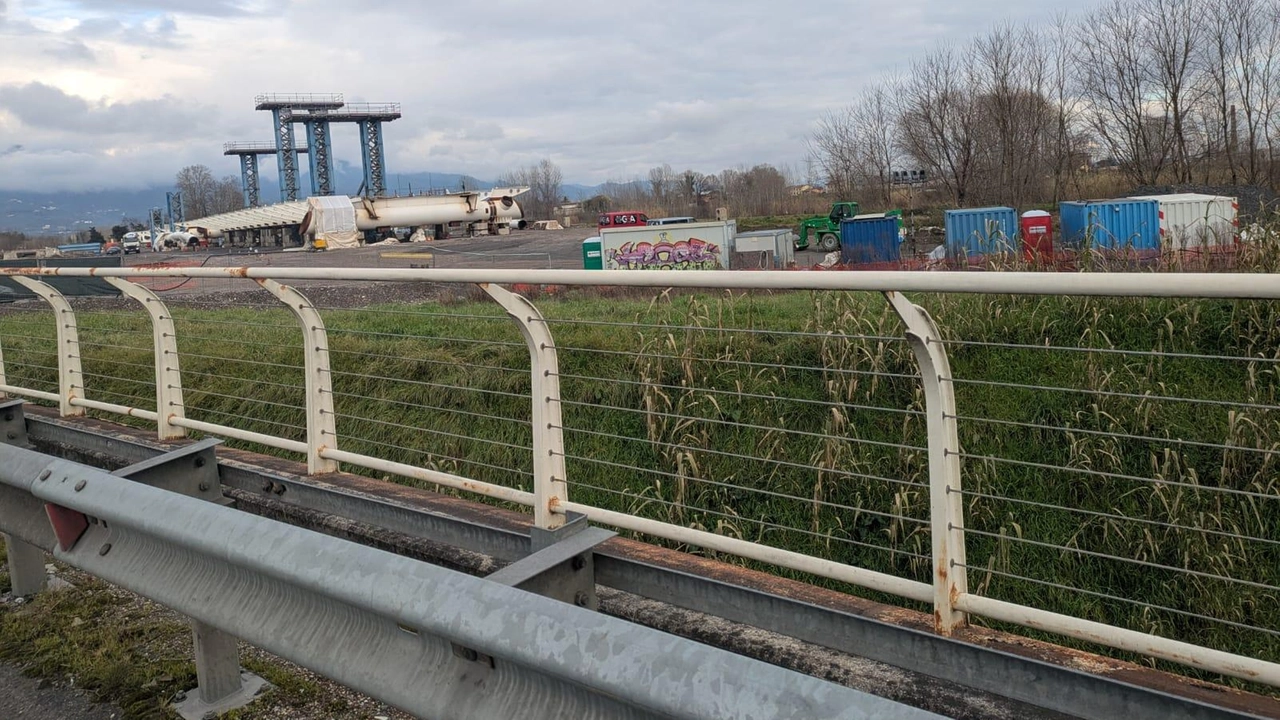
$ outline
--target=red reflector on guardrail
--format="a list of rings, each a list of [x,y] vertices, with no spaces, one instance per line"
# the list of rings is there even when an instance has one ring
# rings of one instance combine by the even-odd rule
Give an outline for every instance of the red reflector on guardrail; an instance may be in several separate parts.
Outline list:
[[[51,503],[46,503],[45,509],[62,551],[69,551],[90,526],[85,514]]]

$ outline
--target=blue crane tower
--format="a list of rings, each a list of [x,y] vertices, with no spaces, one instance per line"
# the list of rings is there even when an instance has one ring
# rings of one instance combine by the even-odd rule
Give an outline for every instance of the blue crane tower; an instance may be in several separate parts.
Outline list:
[[[298,150],[295,144],[293,124],[301,122],[306,126],[313,190],[317,194],[332,194],[332,160],[330,150],[328,123],[323,119],[327,112],[344,106],[342,94],[263,94],[255,97],[256,110],[270,110],[272,114],[282,201],[298,200]],[[307,113],[300,118],[299,113]],[[320,179],[323,174],[323,187]]]
[[[230,142],[224,144],[224,156],[238,156],[240,161],[245,208],[261,207],[259,165],[259,156],[266,155],[279,155],[275,142]],[[296,148],[295,153],[306,153],[308,148]],[[282,184],[282,199],[283,197],[283,182]]]
[[[400,103],[352,103],[339,110],[326,113],[325,117],[330,122],[354,123],[358,125],[364,173],[363,185],[365,197],[382,197],[386,192],[385,155],[383,137],[383,124],[402,117]]]

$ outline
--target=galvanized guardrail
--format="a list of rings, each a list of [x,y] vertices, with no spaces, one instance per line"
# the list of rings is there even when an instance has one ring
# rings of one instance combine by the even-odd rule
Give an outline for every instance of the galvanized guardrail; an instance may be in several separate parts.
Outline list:
[[[1005,305],[1030,298],[1213,298],[1229,300],[1238,316],[1251,299],[1280,300],[1280,279],[1266,275],[965,273],[757,273],[256,268],[12,271],[56,310],[56,333],[22,328],[27,316],[0,321],[0,392],[57,403],[64,416],[96,410],[153,421],[162,439],[198,431],[303,455],[314,474],[351,466],[532,508],[536,527],[555,531],[572,511],[600,524],[888,594],[932,608],[942,634],[982,617],[1280,687],[1272,637],[1280,637],[1276,619],[1251,611],[1280,595],[1276,580],[1243,560],[1280,547],[1270,515],[1279,496],[1265,478],[1279,449],[1268,438],[1280,408],[1272,380],[1280,358],[1272,336],[1234,352],[1183,352],[1171,320],[1159,347],[1124,347],[1090,333],[1067,344],[1036,339],[1060,319],[1046,316],[1044,329],[989,326],[1000,337],[957,337],[923,308],[962,294],[1014,296],[976,309],[998,319]],[[801,292],[820,318],[796,320],[746,300],[659,300],[631,317],[618,317],[598,301],[590,318],[554,300],[537,305],[497,284],[561,287],[652,288]],[[503,316],[445,305],[381,307],[350,311],[315,303],[289,281],[431,282],[443,286],[477,285]],[[181,296],[158,297],[141,286],[151,278],[252,279],[293,315],[290,323],[257,311],[227,320],[191,309]],[[151,327],[122,327],[117,313],[77,312],[38,275],[105,275],[148,310]],[[1213,387],[1213,397],[1188,397],[1177,390],[1188,374],[1226,366],[1244,368],[1247,388]],[[1001,363],[1039,355],[1086,359],[1045,378],[1004,376]],[[200,391],[201,378],[227,378],[247,365],[275,374],[250,378],[233,398]],[[133,335],[149,342],[90,356],[85,350],[89,324],[107,340]],[[133,381],[145,394],[99,401],[85,388],[98,380],[104,389]],[[1198,412],[1202,437],[1167,435],[1161,423]],[[1238,652],[1207,630],[1256,633],[1256,650]],[[879,307],[863,296],[805,295],[803,291],[883,292]],[[1097,326],[1105,305],[1065,305]],[[1035,444],[1055,462],[1002,443],[1005,437]],[[229,354],[181,353],[184,338]],[[624,363],[628,377],[602,374],[608,358]],[[378,412],[352,413],[361,399],[381,402]],[[521,367],[510,361],[521,347],[529,359]],[[623,345],[593,341],[626,335]],[[609,427],[605,416],[633,418]],[[900,293],[922,292],[917,305]]]
[[[249,514],[179,492],[172,485],[193,474],[189,462],[216,472],[213,463],[198,463],[206,444],[125,471],[127,478],[10,445],[0,445],[0,522],[20,555],[34,548],[52,552],[57,559],[182,612],[193,619],[201,704],[178,708],[189,718],[226,708],[218,701],[249,699],[262,683],[241,675],[234,638],[241,638],[423,718],[537,717],[542,718],[866,718],[875,717],[934,718],[933,714],[518,589],[518,585],[555,565],[536,556],[483,579]],[[580,554],[600,539],[579,533],[587,542],[565,539],[564,559]],[[167,473],[133,479],[173,462]]]

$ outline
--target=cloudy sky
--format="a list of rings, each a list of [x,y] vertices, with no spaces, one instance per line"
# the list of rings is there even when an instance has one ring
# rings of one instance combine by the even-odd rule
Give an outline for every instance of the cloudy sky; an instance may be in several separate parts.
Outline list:
[[[269,115],[252,110],[255,93],[341,92],[349,102],[400,101],[405,117],[386,127],[388,172],[460,172],[486,178],[549,156],[562,167],[566,181],[587,184],[635,178],[657,163],[709,171],[761,162],[803,164],[804,139],[824,110],[847,104],[865,82],[896,70],[940,42],[964,40],[999,21],[1033,21],[1081,3],[1067,0],[726,0],[543,0],[490,0],[470,4],[430,0],[0,0],[0,189],[71,190],[136,187],[169,181],[183,164],[206,163],[219,175],[239,172],[234,159],[220,155],[225,140],[271,140]],[[338,159],[359,163],[355,128],[347,125],[334,132]],[[273,173],[264,162],[264,187],[274,187]]]

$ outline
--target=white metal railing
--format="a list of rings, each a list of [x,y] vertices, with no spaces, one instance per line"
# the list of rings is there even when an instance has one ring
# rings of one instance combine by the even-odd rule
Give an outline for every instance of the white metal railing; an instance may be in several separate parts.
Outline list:
[[[1280,456],[1280,341],[1267,300],[1280,299],[1280,278],[1267,275],[967,273],[765,273],[255,268],[7,269],[55,310],[56,328],[18,308],[0,317],[0,392],[56,403],[65,416],[93,410],[150,420],[163,440],[194,430],[304,455],[311,473],[360,468],[533,508],[535,525],[554,529],[569,511],[685,548],[725,554],[926,604],[946,634],[978,617],[1022,626],[1280,687],[1280,621],[1267,611],[1280,594],[1271,559],[1280,548],[1275,464]],[[474,294],[466,304],[399,305],[356,310],[317,302],[285,281],[431,282]],[[98,309],[77,310],[39,275],[105,275],[145,312],[152,336],[146,346]],[[177,293],[161,299],[142,285],[175,277],[255,281],[268,298],[215,318]],[[535,304],[518,293],[523,286],[605,288]],[[767,291],[760,294],[643,294],[629,301],[624,288]],[[1142,298],[1215,298],[1230,302],[1165,304],[1157,318]],[[115,395],[121,383],[135,383],[150,395],[146,403]],[[1085,332],[1063,339],[1062,329],[1073,316]],[[1011,377],[1008,372],[1040,367],[1040,376]],[[1223,338],[1210,351],[1202,337]]]

